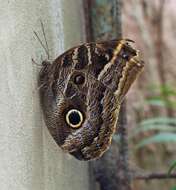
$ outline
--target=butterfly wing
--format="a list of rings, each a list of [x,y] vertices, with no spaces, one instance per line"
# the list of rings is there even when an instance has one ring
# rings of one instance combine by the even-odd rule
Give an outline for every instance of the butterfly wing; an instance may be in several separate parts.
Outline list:
[[[115,130],[120,104],[123,98],[143,66],[136,51],[128,44],[128,40],[115,40],[111,41],[98,43],[87,43],[76,47],[69,50],[57,58],[54,62],[43,69],[40,76],[40,83],[43,84],[40,90],[42,104],[44,112],[46,124],[50,132],[57,143],[63,150],[69,152],[78,159],[83,160],[90,160],[101,156],[106,150],[108,148]]]

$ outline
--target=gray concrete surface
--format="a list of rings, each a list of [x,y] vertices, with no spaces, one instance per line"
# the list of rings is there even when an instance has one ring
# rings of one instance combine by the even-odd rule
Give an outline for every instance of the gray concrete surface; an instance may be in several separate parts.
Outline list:
[[[76,45],[84,39],[83,32],[81,5],[81,0],[74,1],[70,0],[54,0],[50,1],[44,0],[32,0],[28,1],[14,0],[0,0],[0,73],[0,149],[0,190],[45,190],[88,190],[89,186],[88,167],[87,163],[78,161],[70,156],[63,153],[57,146],[49,134],[44,123],[39,101],[37,86],[37,76],[40,69],[31,63],[31,58],[33,58],[39,63],[41,63],[41,55],[44,60],[46,55],[36,39],[34,37],[33,30],[37,31],[42,38],[40,23],[40,18],[44,24],[52,58],[56,57],[66,49],[72,46]]]

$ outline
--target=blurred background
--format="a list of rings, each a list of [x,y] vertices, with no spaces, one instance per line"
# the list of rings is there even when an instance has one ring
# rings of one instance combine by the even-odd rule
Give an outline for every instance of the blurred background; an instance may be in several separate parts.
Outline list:
[[[176,117],[176,56],[175,52],[176,44],[176,0],[128,0],[122,2],[122,21],[123,35],[135,41],[138,47],[142,52],[145,63],[145,70],[130,91],[127,98],[127,108],[128,128],[129,134],[133,134],[129,139],[130,161],[131,162],[144,170],[140,172],[162,173],[165,172],[167,173],[168,169],[176,159]],[[142,180],[133,182],[134,189],[153,189],[172,190],[176,189],[176,178],[174,179],[166,179],[142,181]],[[134,150],[134,146],[141,146],[141,148]]]
[[[172,190],[176,190],[176,175],[174,172],[176,165],[176,81],[176,56],[175,52],[176,44],[176,0],[135,0],[109,1],[90,0],[84,2],[88,3],[87,14],[90,16],[85,19],[89,25],[88,34],[88,40],[104,40],[123,37],[134,40],[136,48],[142,52],[142,56],[145,63],[145,67],[144,71],[129,91],[125,102],[121,111],[121,116],[119,119],[119,127],[116,133],[110,150],[104,154],[101,159],[92,163],[96,181],[101,190],[115,189],[124,190],[145,190],[149,189]]]

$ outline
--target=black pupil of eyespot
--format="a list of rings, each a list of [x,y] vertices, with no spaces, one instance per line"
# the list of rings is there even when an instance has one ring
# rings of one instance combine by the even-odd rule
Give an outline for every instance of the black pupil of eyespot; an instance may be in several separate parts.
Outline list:
[[[85,80],[84,76],[80,75],[76,75],[78,76],[75,76],[75,83],[78,84],[83,84]]]
[[[78,113],[74,111],[71,113],[70,112],[69,119],[69,120],[72,125],[76,125],[80,123],[80,118],[81,120],[79,113]]]

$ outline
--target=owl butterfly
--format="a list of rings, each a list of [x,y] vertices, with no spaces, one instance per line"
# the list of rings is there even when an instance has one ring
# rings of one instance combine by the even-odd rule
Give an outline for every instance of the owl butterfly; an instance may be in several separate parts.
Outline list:
[[[143,61],[140,60],[139,52],[132,48],[130,44],[132,40],[115,40],[96,43],[86,43],[70,49],[55,59],[52,63],[44,61],[39,77],[41,101],[43,109],[46,124],[51,134],[55,141],[64,151],[68,152],[79,160],[90,160],[100,157],[108,148],[111,143],[112,136],[115,131],[121,102],[132,84],[143,67]]]

